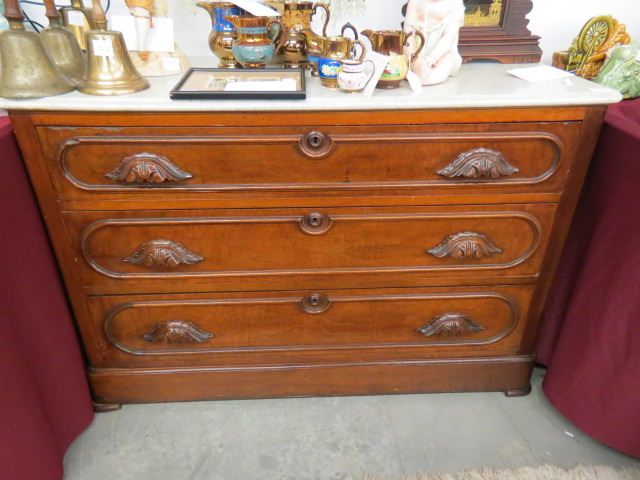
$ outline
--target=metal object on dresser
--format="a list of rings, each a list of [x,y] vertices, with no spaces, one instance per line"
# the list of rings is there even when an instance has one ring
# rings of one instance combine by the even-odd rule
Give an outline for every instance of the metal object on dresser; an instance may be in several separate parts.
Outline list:
[[[233,24],[236,30],[236,38],[233,42],[232,47],[232,51],[237,63],[246,68],[262,68],[271,63],[282,48],[286,39],[283,25],[281,21],[266,17],[247,15],[232,15],[224,18]],[[277,35],[273,35],[273,26],[278,24],[279,28]]]
[[[10,29],[0,33],[0,96],[7,98],[39,98],[67,93],[75,89],[72,82],[65,77],[55,64],[51,56],[45,48],[42,39],[37,33],[25,31],[23,23],[24,18],[17,0],[6,0],[4,15],[10,23]]]
[[[86,69],[86,58],[73,33],[69,30],[61,25],[60,15],[56,8],[53,0],[44,0],[46,11],[46,15],[49,20],[49,28],[39,32],[45,47],[53,59],[55,63],[65,76],[77,85],[79,84],[83,77]]]
[[[122,33],[108,30],[106,17],[99,0],[93,0],[93,16],[98,30],[92,30],[86,34],[87,46],[88,66],[84,76],[78,88],[83,93],[94,95],[120,95],[133,93],[148,88],[150,85],[148,81],[142,77],[133,64],[126,47]]]
[[[211,1],[207,2],[199,2],[195,5],[205,10],[209,14],[212,24],[212,28],[208,37],[208,41],[210,49],[219,60],[219,68],[235,68],[241,66],[236,61],[232,51],[233,43],[237,36],[236,30],[232,23],[225,18],[232,15],[241,15],[245,12],[233,3],[222,1]]]
[[[71,5],[63,7],[60,10],[63,25],[73,33],[82,50],[86,50],[86,42],[85,33],[98,28],[93,20],[93,13],[90,8],[85,8],[81,0],[71,0]]]

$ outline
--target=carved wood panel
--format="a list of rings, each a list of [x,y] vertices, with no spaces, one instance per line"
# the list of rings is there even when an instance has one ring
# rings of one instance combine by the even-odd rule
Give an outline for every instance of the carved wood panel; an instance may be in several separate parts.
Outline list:
[[[433,289],[429,291],[402,293],[380,290],[374,292],[342,291],[315,293],[266,293],[261,297],[247,295],[240,297],[218,295],[214,298],[192,295],[180,298],[170,296],[157,299],[114,298],[115,304],[103,314],[103,327],[109,343],[124,354],[137,356],[219,354],[253,350],[274,351],[285,347],[288,351],[308,351],[322,349],[388,349],[399,347],[429,348],[497,344],[515,329],[528,305],[531,287],[519,286],[506,291],[486,289]],[[461,318],[443,317],[440,311],[461,307],[466,312]],[[424,316],[434,318],[427,326],[420,326]],[[107,299],[96,298],[97,305],[104,305]],[[456,324],[462,329],[458,335]]]
[[[456,259],[471,259],[484,258],[499,254],[504,251],[494,244],[486,235],[476,232],[460,232],[449,236],[438,246],[428,249],[427,252],[435,257],[441,258],[448,257]]]
[[[104,175],[109,179],[118,182],[130,184],[156,184],[181,182],[193,177],[192,175],[182,170],[177,166],[167,157],[160,155],[148,153],[139,153],[124,158],[118,166],[112,171]]]
[[[167,240],[159,239],[142,243],[134,252],[122,259],[123,262],[151,269],[170,269],[175,268],[181,265],[194,265],[204,260],[204,258],[192,252],[182,245],[178,243]]]

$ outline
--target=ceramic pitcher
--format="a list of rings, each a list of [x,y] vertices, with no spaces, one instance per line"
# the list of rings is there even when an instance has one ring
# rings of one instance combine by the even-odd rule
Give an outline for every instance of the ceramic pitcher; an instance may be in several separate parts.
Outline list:
[[[226,19],[227,16],[234,15],[242,15],[245,11],[231,2],[217,1],[199,2],[196,5],[209,13],[212,24],[212,28],[208,39],[210,50],[219,58],[219,68],[234,68],[239,66],[235,59],[232,50],[233,41],[236,39],[236,31],[234,25]]]
[[[324,10],[325,14],[325,20],[322,31],[322,35],[317,35],[310,27],[302,30],[301,35],[303,38],[305,52],[312,76],[318,76],[317,65],[322,52],[323,40],[327,35],[327,29],[331,14],[330,8],[327,4],[321,3],[315,3],[312,10],[312,15],[315,15],[319,9]]]
[[[422,50],[425,43],[425,39],[422,33],[415,30],[409,33],[402,31],[379,31],[365,30],[360,33],[369,39],[372,45],[373,51],[391,57],[377,85],[377,88],[386,89],[391,89],[398,88],[402,80],[405,79],[409,71],[409,66]],[[411,55],[411,60],[408,62],[404,52],[405,47],[409,46],[409,39],[414,35],[420,39],[419,45]]]
[[[363,42],[359,40],[353,40],[343,36],[329,37],[323,40],[323,49],[322,56],[318,63],[319,76],[323,85],[330,88],[338,88],[338,77],[341,67],[341,61],[346,60],[354,60],[362,61],[366,55],[366,48]],[[360,54],[356,57],[356,47],[360,46]]]
[[[307,34],[304,32],[312,32],[311,27],[312,18],[319,8],[324,9],[327,13],[326,17],[329,18],[328,9],[324,4],[315,4],[309,1],[294,1],[283,4],[282,11],[282,22],[284,26],[286,37],[283,48],[284,64],[285,68],[295,68],[306,67],[308,63],[306,48]]]
[[[363,91],[370,82],[375,72],[375,64],[370,60],[365,60],[364,62],[356,60],[343,60],[341,63],[341,69],[338,75],[338,86],[344,91],[349,93]],[[365,72],[365,66],[370,66],[369,72]]]
[[[284,29],[282,24],[279,20],[271,19],[267,17],[247,15],[232,15],[224,18],[232,23],[236,29],[237,37],[233,42],[232,51],[236,61],[246,68],[263,68],[268,64],[272,62],[276,55],[283,45],[285,40]],[[279,25],[279,30],[273,39],[270,35],[272,34],[274,25]]]

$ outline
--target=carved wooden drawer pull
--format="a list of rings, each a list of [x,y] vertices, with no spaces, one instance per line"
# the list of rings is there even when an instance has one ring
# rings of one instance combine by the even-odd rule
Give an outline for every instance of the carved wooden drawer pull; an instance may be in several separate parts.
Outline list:
[[[313,293],[302,299],[299,304],[300,308],[306,313],[311,314],[320,314],[325,312],[331,307],[331,302],[327,296],[321,294]]]
[[[175,182],[181,182],[186,180],[192,178],[191,174],[182,170],[173,163],[167,157],[149,153],[140,153],[124,158],[121,162],[118,167],[111,172],[106,174],[106,177],[112,180],[124,183],[136,184],[145,183],[157,184]]]
[[[520,171],[508,162],[502,153],[494,150],[483,148],[477,148],[475,149],[461,153],[452,163],[437,172],[440,175],[449,178],[453,178],[460,177],[472,179],[505,177],[512,176]]]
[[[150,268],[174,268],[182,264],[189,265],[194,265],[204,260],[204,258],[192,252],[180,244],[172,241],[159,239],[146,242],[140,245],[137,250],[127,257],[123,259],[123,262]]]
[[[328,216],[321,213],[313,212],[303,217],[299,222],[299,226],[302,231],[310,235],[321,235],[327,232],[332,227],[333,223],[332,219]]]
[[[143,339],[150,343],[182,344],[191,343],[203,343],[213,338],[215,335],[200,328],[192,322],[180,320],[170,320],[158,324],[149,332],[143,335]]]
[[[435,257],[442,258],[448,257],[456,259],[465,259],[469,258],[480,259],[497,254],[502,253],[502,249],[495,245],[486,235],[476,232],[461,232],[449,236],[438,246],[429,249],[425,251]]]
[[[416,331],[427,337],[440,337],[444,336],[449,337],[460,336],[477,333],[486,329],[484,326],[476,322],[468,316],[464,314],[455,312],[449,312],[434,317],[433,320]]]
[[[321,132],[313,131],[300,138],[299,147],[302,153],[307,156],[313,158],[321,158],[327,156],[332,151],[334,144],[333,140],[327,135]]]

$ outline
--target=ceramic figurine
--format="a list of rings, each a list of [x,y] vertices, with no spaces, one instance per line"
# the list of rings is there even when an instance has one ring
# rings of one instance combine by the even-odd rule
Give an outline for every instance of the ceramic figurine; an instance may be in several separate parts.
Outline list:
[[[459,31],[464,22],[465,7],[462,0],[410,0],[408,6],[404,29],[407,34],[415,30],[420,31],[426,40],[424,47],[411,66],[413,72],[417,74],[423,85],[432,85],[444,82],[459,71],[463,59],[458,52]],[[418,48],[419,37],[414,35],[406,48],[406,54],[409,58]]]
[[[130,52],[131,59],[139,72],[144,76],[159,76],[174,75],[186,72],[190,66],[186,56],[174,45],[174,52],[150,52],[146,50],[146,46],[149,32],[152,27],[152,17],[169,17],[168,0],[124,0],[132,16],[134,16],[137,36],[138,50]]]
[[[584,26],[567,51],[553,53],[553,63],[555,67],[569,71],[583,78],[594,79],[602,68],[607,57],[607,53],[616,46],[628,44],[631,39],[626,30],[626,26],[610,16],[592,17]]]
[[[341,68],[338,74],[338,86],[344,91],[349,93],[362,91],[370,82],[375,72],[375,64],[370,60],[361,61],[355,60],[343,60],[341,63]],[[365,70],[365,65],[369,65],[370,69],[368,73]]]
[[[625,99],[640,97],[640,62],[637,60],[639,49],[637,44],[633,43],[629,45],[615,47],[610,53],[609,57],[604,66],[594,81],[617,90],[621,92]]]

